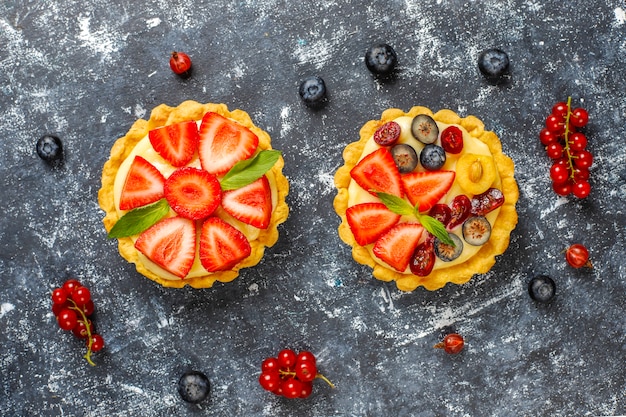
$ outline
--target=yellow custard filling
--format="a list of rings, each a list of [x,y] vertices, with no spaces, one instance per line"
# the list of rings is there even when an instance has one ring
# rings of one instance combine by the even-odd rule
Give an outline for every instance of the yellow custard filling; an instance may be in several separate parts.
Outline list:
[[[173,166],[156,152],[150,142],[147,134],[143,139],[140,140],[120,166],[115,178],[113,194],[117,213],[120,217],[127,212],[119,209],[119,201],[128,172],[135,156],[141,156],[157,168],[166,179],[178,168]],[[241,231],[247,238],[251,242],[258,238],[261,230],[253,226],[244,223],[234,218],[219,206],[214,214]],[[139,251],[138,254],[140,260],[148,270],[168,280],[180,280],[180,278],[170,273],[153,262]],[[199,239],[196,239],[196,256],[192,267],[185,279],[203,276],[210,274],[202,265],[199,259]],[[271,170],[265,174],[270,184],[273,208],[277,207],[277,188],[275,176]],[[196,155],[186,166],[201,168],[199,157]],[[196,227],[198,236],[201,228],[201,222],[197,222]],[[140,235],[130,236],[134,243]],[[169,216],[177,216],[171,208]]]
[[[461,125],[453,124],[463,131],[463,150],[458,154],[446,153],[446,161],[441,170],[456,171],[457,160],[463,155],[468,153],[492,156],[490,149],[486,144],[471,136]],[[401,126],[401,133],[398,142],[413,146],[418,156],[425,145],[413,137],[411,133],[411,124],[414,117],[403,116],[393,120]],[[436,258],[433,270],[440,269],[463,263],[478,253],[482,246],[475,246],[464,243],[461,255],[452,261],[446,261]],[[348,202],[348,207],[365,202],[378,202],[378,198],[362,188],[352,179],[348,188],[349,197]],[[457,195],[465,194],[471,199],[474,195],[469,195],[461,188],[456,179],[448,192],[438,203],[449,204]],[[373,134],[365,144],[359,161],[381,147],[374,141]],[[374,244],[364,246],[376,262],[390,268],[385,262],[376,257],[372,251]],[[485,216],[492,225],[501,210],[497,208]],[[450,125],[436,120],[439,132],[443,132]],[[490,187],[501,188],[500,177],[497,173],[496,179]],[[460,226],[450,232],[459,236],[463,242],[462,230]],[[415,222],[414,217],[403,216],[399,222]],[[415,171],[426,171],[420,164]],[[401,273],[411,274],[409,267]],[[434,144],[441,145],[439,137]],[[425,240],[425,232],[421,239]]]

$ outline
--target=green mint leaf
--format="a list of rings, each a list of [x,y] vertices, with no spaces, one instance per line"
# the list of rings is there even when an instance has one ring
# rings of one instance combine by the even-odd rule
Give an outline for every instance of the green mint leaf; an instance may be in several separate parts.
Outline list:
[[[220,181],[221,187],[224,191],[237,189],[245,186],[253,182],[262,177],[265,173],[271,169],[281,156],[281,152],[276,150],[263,150],[252,158],[240,161],[232,167]]]
[[[123,215],[113,227],[108,234],[108,238],[119,238],[137,235],[156,223],[169,213],[170,208],[166,199],[162,199],[157,202],[150,205],[137,208],[130,211]]]
[[[376,192],[377,196],[388,209],[393,212],[400,215],[414,215],[415,212],[412,206],[405,200],[401,198],[391,194],[380,192]]]
[[[450,238],[446,229],[444,225],[438,220],[428,215],[420,215],[419,220],[426,230],[436,237],[442,242],[448,245],[455,247],[454,241]]]

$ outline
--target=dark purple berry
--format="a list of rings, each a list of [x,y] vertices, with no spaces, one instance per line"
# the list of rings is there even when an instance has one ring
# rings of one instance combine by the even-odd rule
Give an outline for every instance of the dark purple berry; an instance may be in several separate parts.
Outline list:
[[[52,163],[61,159],[63,155],[62,145],[61,141],[57,136],[51,135],[44,135],[37,141],[36,148],[37,153],[42,160]]]
[[[299,88],[299,93],[301,98],[307,105],[311,105],[320,104],[326,97],[326,88],[324,80],[318,76],[310,76],[302,81]]]
[[[397,64],[397,55],[393,48],[387,44],[377,44],[368,49],[365,55],[365,63],[368,69],[374,74],[382,76],[389,75],[395,68]]]
[[[446,154],[444,149],[440,146],[433,144],[429,144],[424,147],[420,153],[420,162],[425,169],[430,171],[434,171],[438,170],[445,164],[446,160]]]
[[[546,275],[538,275],[530,280],[528,287],[529,294],[532,299],[539,302],[546,303],[550,301],[555,295],[556,289],[555,282],[551,278]]]
[[[408,173],[413,171],[417,167],[418,163],[418,157],[416,152],[413,147],[407,144],[397,144],[391,148],[391,153],[396,165],[401,173]]]
[[[200,403],[208,396],[210,389],[210,384],[208,378],[203,373],[196,371],[190,371],[183,374],[178,383],[178,391],[184,401],[192,403]]]
[[[480,54],[478,60],[478,65],[479,69],[484,76],[491,81],[496,81],[508,72],[509,66],[509,58],[507,54],[500,49],[494,48],[492,49],[487,49]]]

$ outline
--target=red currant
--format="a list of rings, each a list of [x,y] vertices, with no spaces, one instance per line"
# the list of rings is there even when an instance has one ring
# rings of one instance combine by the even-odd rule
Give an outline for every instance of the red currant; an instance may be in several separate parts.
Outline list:
[[[273,370],[267,371],[262,372],[259,378],[259,382],[262,388],[268,391],[273,392],[280,386],[281,381],[280,376],[277,370]]]
[[[296,362],[300,362],[305,361],[310,362],[314,364],[316,364],[316,359],[313,353],[309,351],[300,351],[297,356]]]
[[[438,343],[433,347],[437,348],[444,349],[445,352],[449,354],[457,354],[463,350],[464,346],[464,338],[460,335],[456,333],[452,333],[445,336],[442,342]]]
[[[574,181],[587,180],[589,179],[589,170],[585,168],[574,168],[573,173],[573,177]]]
[[[570,182],[569,181],[560,184],[554,183],[553,182],[552,187],[555,193],[561,196],[568,196],[572,191],[572,186]]]
[[[549,158],[556,160],[562,157],[564,153],[564,149],[562,145],[557,142],[556,142],[549,144],[546,148],[546,152]]]
[[[53,303],[52,307],[52,311],[55,317],[57,317],[60,313],[63,310],[70,307],[69,302],[66,302],[62,303]]]
[[[90,292],[87,287],[79,286],[74,289],[74,290],[71,295],[71,298],[77,303],[75,304],[82,305],[86,304],[91,300],[91,296]]]
[[[580,128],[580,127],[584,127],[588,122],[588,113],[585,109],[581,108],[577,108],[573,110],[572,111],[570,118],[570,123],[574,126]]]
[[[564,117],[552,114],[546,118],[546,128],[550,131],[554,133],[559,135],[563,133],[565,129],[565,121]]]
[[[93,328],[92,321],[88,319],[86,323],[82,320],[78,320],[77,324],[72,330],[75,336],[79,338],[85,339],[89,337],[89,335],[93,332]]]
[[[94,305],[93,300],[89,300],[86,304],[77,306],[86,314],[84,315],[89,316],[93,314],[94,310]]]
[[[539,137],[542,144],[546,146],[552,143],[557,141],[559,137],[553,132],[547,129],[548,128],[543,128],[540,132],[540,133]]]
[[[287,398],[298,398],[302,391],[302,382],[297,379],[293,377],[290,377],[281,382],[282,394]]]
[[[72,293],[76,287],[80,286],[80,282],[78,280],[74,279],[68,279],[63,285],[64,289],[68,295],[72,294]]]
[[[564,118],[566,117],[569,111],[569,107],[567,103],[565,102],[557,102],[552,108],[552,114],[560,116]]]
[[[296,363],[295,370],[296,376],[300,381],[305,382],[309,382],[314,380],[316,376],[317,372],[315,363],[306,361],[301,361]]]
[[[281,368],[293,368],[296,363],[296,359],[297,357],[294,351],[290,349],[284,349],[279,352],[277,358],[278,362]]]
[[[578,168],[582,168],[587,169],[592,166],[593,160],[593,156],[590,151],[582,150],[583,151],[574,152],[573,155],[574,161],[574,165]]]
[[[52,300],[53,304],[63,304],[66,302],[68,294],[67,293],[64,289],[65,288],[57,288],[53,290],[52,295]]]
[[[313,385],[312,382],[303,382],[302,385],[302,389],[299,398],[308,398],[311,394],[313,389]]]
[[[580,244],[572,244],[565,252],[566,260],[571,267],[577,268],[586,267],[593,268],[592,264],[589,259],[589,254],[588,250],[584,245]]]
[[[72,330],[76,326],[78,321],[76,313],[72,309],[66,308],[61,311],[57,317],[58,324],[61,329],[66,330]]]
[[[584,198],[588,196],[590,194],[591,188],[590,183],[585,180],[581,180],[576,182],[575,182],[572,188],[572,193],[578,198]]]
[[[569,172],[567,166],[563,164],[557,162],[552,165],[550,172],[550,177],[555,184],[561,184],[565,182],[569,179]]]
[[[93,334],[91,338],[91,345],[90,348],[92,352],[97,352],[104,348],[104,340],[101,336],[97,334]],[[90,344],[88,339],[87,342],[87,346],[89,346]]]
[[[182,52],[172,52],[170,57],[169,64],[173,72],[178,75],[186,75],[191,68],[191,59],[186,53]]]
[[[585,135],[579,132],[578,132],[571,134],[569,137],[569,146],[572,151],[581,151],[585,149],[587,145],[587,139]]]
[[[262,363],[262,364],[261,368],[263,372],[270,371],[278,371],[280,367],[279,363],[277,359],[277,358],[272,357],[265,359]]]

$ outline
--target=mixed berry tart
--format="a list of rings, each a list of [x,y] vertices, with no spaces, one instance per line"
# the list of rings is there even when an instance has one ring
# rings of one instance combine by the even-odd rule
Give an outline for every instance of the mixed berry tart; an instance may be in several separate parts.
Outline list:
[[[188,100],[175,108],[162,104],[153,109],[149,120],[137,120],[124,137],[117,140],[103,169],[102,186],[99,192],[99,205],[106,213],[103,221],[109,237],[118,239],[119,252],[128,261],[135,264],[138,272],[166,287],[181,287],[188,285],[197,288],[211,287],[216,281],[227,282],[237,277],[240,269],[257,265],[263,257],[265,248],[274,245],[278,238],[278,225],[286,220],[289,210],[285,200],[290,186],[282,171],[284,161],[280,152],[272,149],[270,135],[254,125],[248,114],[240,110],[229,111],[225,104],[203,104]]]
[[[343,155],[345,163],[335,174],[335,182],[338,192],[333,205],[341,220],[338,233],[344,242],[352,247],[353,258],[358,262],[372,267],[374,277],[384,281],[395,281],[399,290],[410,291],[422,286],[429,290],[439,289],[449,283],[464,284],[475,274],[486,273],[495,263],[495,256],[503,254],[509,244],[510,234],[517,224],[516,204],[519,194],[512,160],[502,153],[501,142],[495,133],[485,130],[483,122],[473,116],[462,118],[450,110],[442,110],[436,113],[425,107],[414,107],[407,113],[397,109],[389,109],[383,112],[381,119],[367,122],[360,131],[360,140],[346,146]]]

